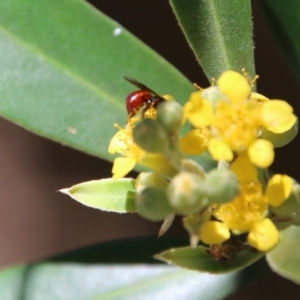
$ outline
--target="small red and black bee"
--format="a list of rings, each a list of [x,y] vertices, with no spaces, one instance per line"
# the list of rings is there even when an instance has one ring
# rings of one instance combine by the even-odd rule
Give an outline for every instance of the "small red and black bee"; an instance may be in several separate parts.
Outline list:
[[[156,108],[158,104],[164,101],[166,101],[166,99],[165,99],[143,84],[132,78],[125,76],[124,77],[125,79],[140,89],[129,94],[126,98],[126,107],[129,118],[133,117],[143,106],[142,113],[141,111],[142,117],[143,117],[148,109],[152,107]]]

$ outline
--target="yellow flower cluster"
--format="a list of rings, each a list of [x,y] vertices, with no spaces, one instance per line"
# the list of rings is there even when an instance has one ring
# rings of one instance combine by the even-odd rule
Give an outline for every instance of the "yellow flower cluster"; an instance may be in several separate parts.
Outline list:
[[[130,118],[125,128],[121,128],[112,139],[108,149],[111,154],[118,153],[123,156],[115,159],[113,169],[113,178],[124,177],[137,163],[155,171],[139,177],[136,184],[138,207],[147,203],[147,208],[141,207],[141,215],[152,220],[164,219],[163,232],[169,227],[175,214],[184,215],[184,225],[190,234],[192,246],[200,241],[208,245],[215,245],[246,234],[246,243],[260,251],[268,251],[279,242],[279,232],[275,221],[280,209],[293,196],[293,180],[289,176],[277,174],[269,178],[267,169],[274,161],[274,147],[286,143],[293,138],[297,120],[290,105],[282,100],[270,100],[262,95],[252,92],[252,84],[246,76],[234,71],[226,71],[220,76],[215,85],[192,93],[189,100],[182,108],[173,100],[170,105],[159,104],[154,114],[151,106],[151,122],[144,122],[144,117]],[[207,173],[203,169],[197,162],[186,158],[185,155],[200,155],[206,151],[218,164],[218,168]],[[184,137],[179,138],[179,129],[176,124],[182,124],[188,121],[193,127]],[[281,220],[294,221],[293,211],[285,208],[285,212],[281,216]],[[167,141],[162,148],[151,144],[151,138],[158,143],[165,137]],[[162,116],[172,107],[167,122]],[[136,131],[141,131],[139,141],[136,137]],[[151,200],[154,195],[160,200]],[[161,209],[158,219],[157,209]],[[172,121],[172,112],[176,120]],[[159,132],[160,136],[156,136],[155,132]]]
[[[123,177],[129,173],[134,167],[141,157],[145,155],[145,151],[135,144],[132,137],[132,129],[131,122],[128,122],[124,129],[120,127],[118,132],[114,135],[109,145],[108,152],[112,154],[118,153],[122,155],[122,157],[118,157],[115,159],[112,171],[113,175],[113,178],[119,178]],[[117,127],[119,126],[115,125]]]
[[[293,109],[287,102],[280,100],[270,100],[263,96],[255,93],[251,93],[251,87],[249,81],[242,75],[233,71],[225,71],[217,81],[217,85],[202,91],[194,92],[184,107],[185,117],[196,128],[193,132],[192,136],[190,132],[181,142],[182,150],[187,153],[200,154],[207,149],[215,160],[231,162],[235,156],[243,152],[246,152],[251,162],[256,166],[262,168],[266,168],[270,166],[274,159],[274,155],[273,146],[271,142],[260,137],[261,133],[264,128],[276,134],[280,134],[289,130],[293,127],[296,121],[296,117],[293,113]],[[198,142],[194,143],[197,135]]]

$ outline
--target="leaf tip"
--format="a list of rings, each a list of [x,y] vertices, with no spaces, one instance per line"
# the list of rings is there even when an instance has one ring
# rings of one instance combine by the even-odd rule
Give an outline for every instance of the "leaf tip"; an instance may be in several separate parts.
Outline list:
[[[70,195],[69,190],[68,188],[63,188],[65,189],[61,189],[57,191],[67,195]]]
[[[171,263],[164,257],[163,253],[164,255],[164,252],[156,254],[153,256],[154,259],[165,262],[166,263]]]

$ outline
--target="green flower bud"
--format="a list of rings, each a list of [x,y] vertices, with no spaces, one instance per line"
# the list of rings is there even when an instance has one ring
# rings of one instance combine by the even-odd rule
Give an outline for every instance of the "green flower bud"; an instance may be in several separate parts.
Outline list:
[[[207,199],[205,194],[204,183],[204,179],[197,175],[192,173],[186,172],[182,172],[173,178],[168,188],[168,193],[170,204],[173,208],[175,212],[179,214],[186,215],[196,213],[205,207],[207,203]]]
[[[153,221],[160,221],[164,220],[166,216],[173,212],[173,211],[169,204],[167,196],[165,191],[159,188],[155,187],[150,187],[143,189],[138,195],[137,193],[136,202],[137,212],[142,216],[147,219]]]
[[[284,201],[280,206],[276,207],[269,206],[270,211],[279,216],[287,216],[293,213],[294,212],[300,211],[300,197],[299,199],[300,193],[300,188],[298,183],[294,182],[291,193],[287,200]]]
[[[145,118],[134,127],[133,132],[133,138],[136,144],[137,144],[143,149],[148,152],[152,152],[155,153],[159,152],[161,153],[167,151],[169,146],[169,142],[168,137],[166,132],[162,126],[158,121],[151,119]]]
[[[144,189],[148,187],[156,187],[161,189],[164,190],[167,188],[168,184],[168,182],[161,176],[157,173],[153,172],[143,172],[141,173],[140,173],[136,180],[135,185],[136,192],[139,193]]]
[[[156,114],[157,119],[162,125],[167,133],[170,134],[174,132],[179,129],[182,123],[183,113],[183,109],[181,105],[178,102],[174,101],[165,101],[158,106],[157,111],[157,116]]]
[[[291,142],[296,136],[298,132],[298,118],[297,120],[293,127],[287,131],[280,134],[277,134],[263,127],[262,129],[261,138],[268,140],[272,143],[275,148],[282,147]]]
[[[232,199],[239,194],[240,187],[235,174],[231,171],[227,169],[214,169],[207,174],[206,183],[206,190],[209,201],[211,203],[219,204],[228,202],[232,200]]]
[[[191,159],[182,159],[181,164],[181,171],[184,172],[184,171],[196,174],[203,178],[204,179],[206,175],[204,170],[201,165],[200,165],[195,161]]]

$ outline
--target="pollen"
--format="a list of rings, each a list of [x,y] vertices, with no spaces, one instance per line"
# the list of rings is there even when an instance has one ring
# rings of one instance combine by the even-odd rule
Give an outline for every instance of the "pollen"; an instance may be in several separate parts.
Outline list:
[[[125,128],[122,127],[117,124],[114,124],[115,127],[119,129],[119,130],[112,138],[108,147],[108,152],[112,154],[116,154],[117,153],[122,155],[124,157],[119,157],[115,159],[112,171],[113,175],[113,178],[119,178],[123,177],[134,168],[136,164],[141,158],[145,153],[145,151],[141,149],[138,145],[134,143],[132,135],[132,129],[134,125],[134,120],[130,119],[127,124]]]
[[[214,216],[218,219],[225,223],[235,234],[240,234],[249,231],[253,224],[263,219],[267,212],[267,199],[263,193],[261,184],[257,181],[254,181],[241,185],[241,193],[230,202],[225,204],[220,205],[214,212]]]
[[[252,102],[243,103],[239,104],[233,104],[220,101],[216,106],[215,118],[211,128],[212,135],[217,137],[227,144],[234,151],[238,152],[243,151],[249,147],[254,141],[257,137],[260,129],[261,124],[260,113],[260,106]]]
[[[139,146],[134,143],[132,135],[132,124],[128,123],[127,124],[125,128],[120,127],[118,124],[114,124],[115,127],[119,129],[119,130],[113,137],[109,145],[108,152],[112,154],[118,153],[124,156],[125,157],[129,157],[134,158],[137,160],[144,154],[144,150],[142,150]]]

